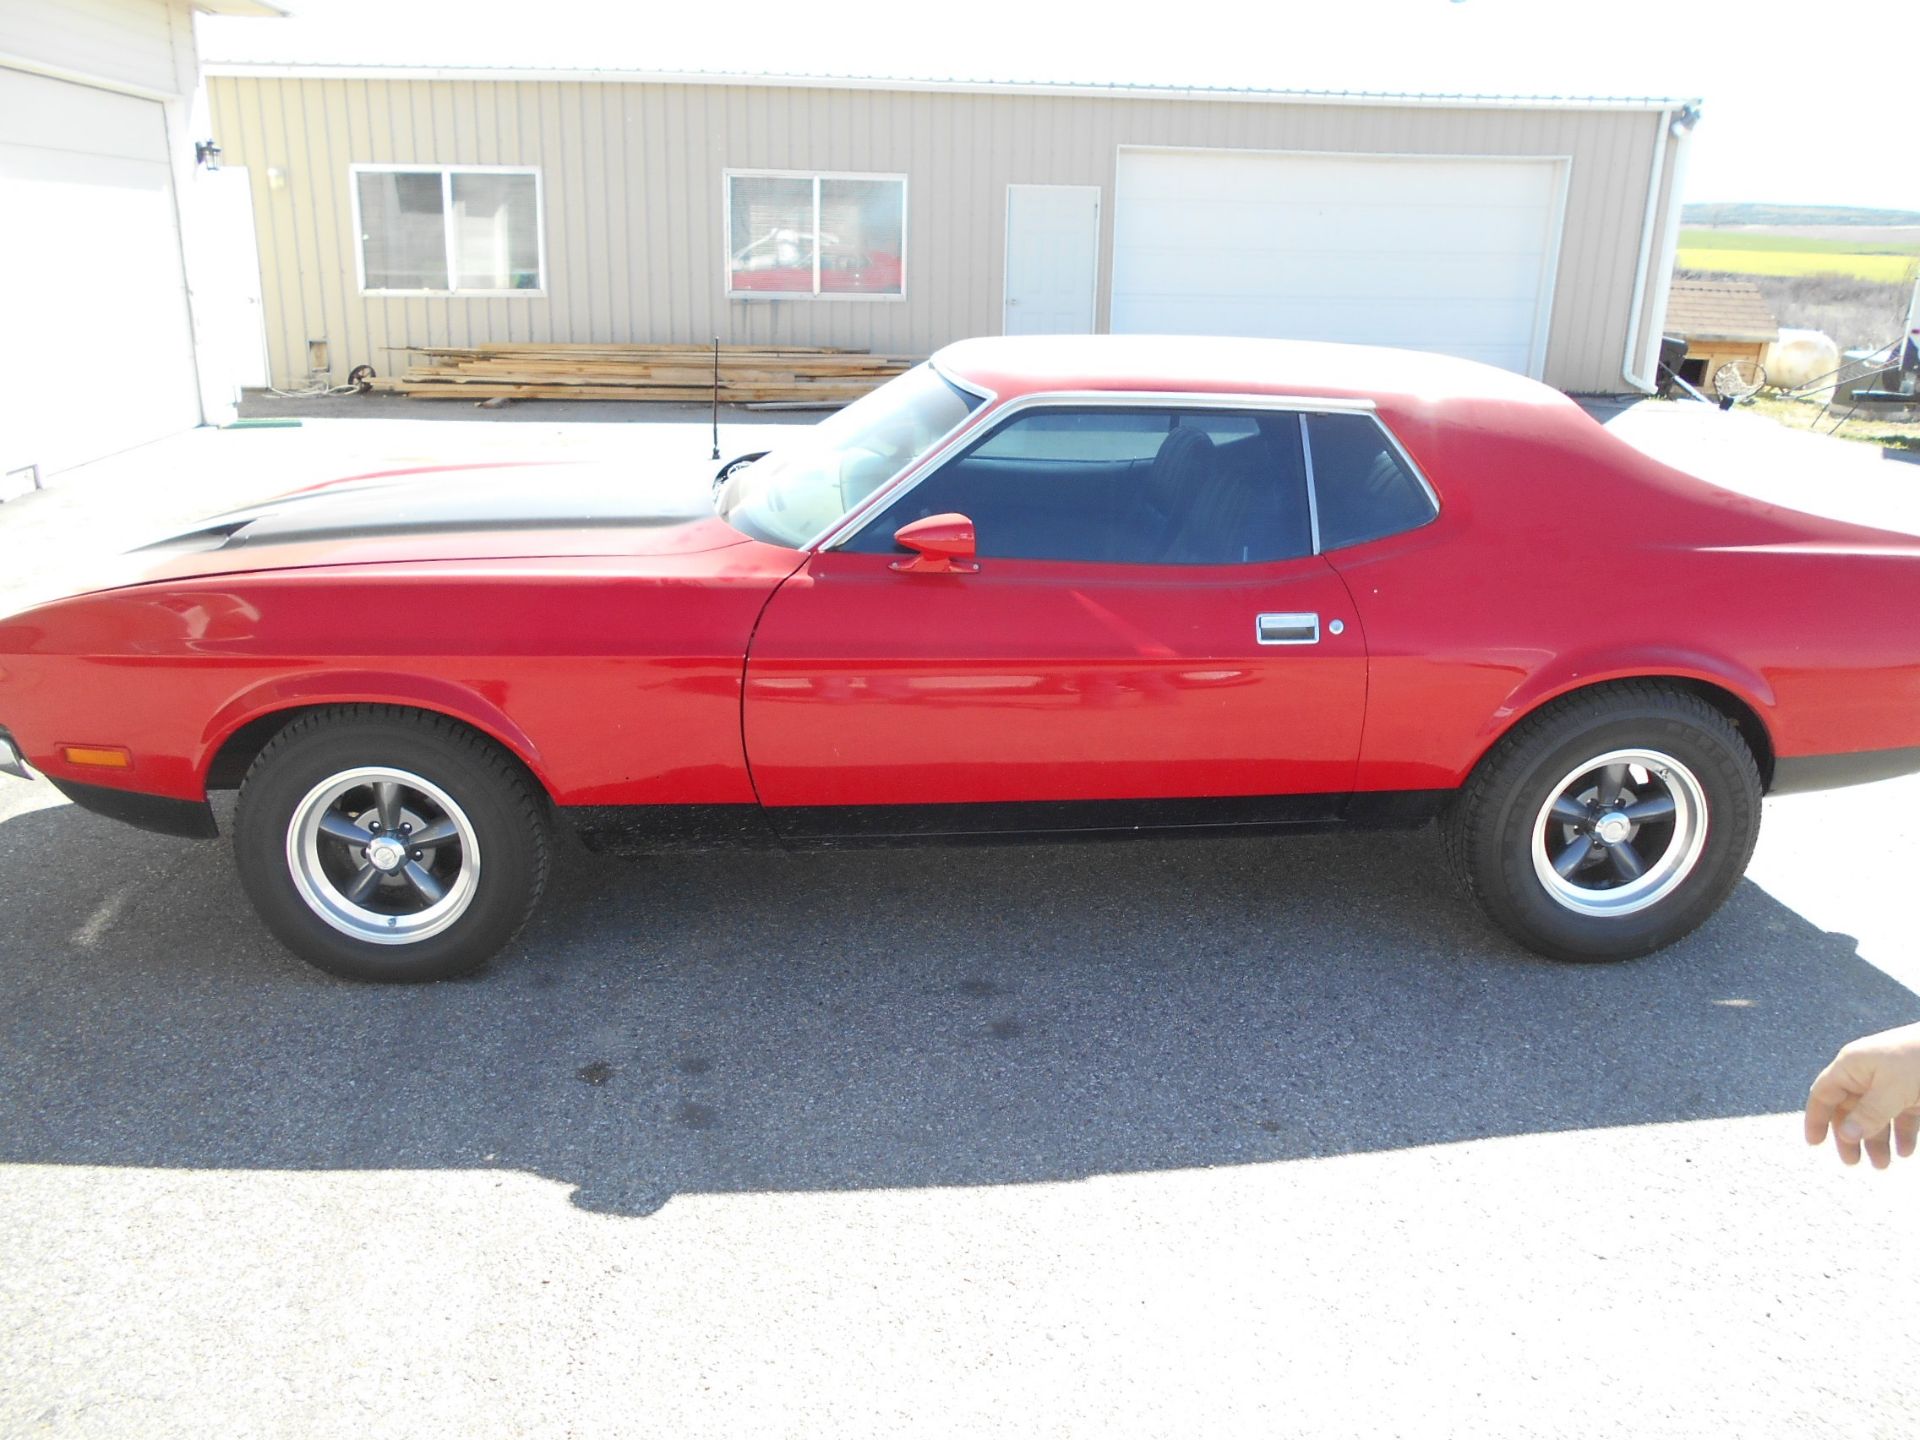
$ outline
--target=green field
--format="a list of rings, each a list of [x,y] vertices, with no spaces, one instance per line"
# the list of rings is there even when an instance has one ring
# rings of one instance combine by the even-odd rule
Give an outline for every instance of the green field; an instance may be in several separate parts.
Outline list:
[[[1748,231],[1687,229],[1681,232],[1677,262],[1683,269],[1784,276],[1832,273],[1883,283],[1910,281],[1920,266],[1920,243],[1897,243],[1884,240],[1849,240]]]

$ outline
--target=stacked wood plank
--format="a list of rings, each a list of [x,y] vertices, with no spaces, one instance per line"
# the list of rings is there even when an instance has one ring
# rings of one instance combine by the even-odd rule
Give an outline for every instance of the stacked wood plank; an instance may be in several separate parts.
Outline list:
[[[706,402],[713,392],[714,352],[711,345],[502,344],[485,346],[409,347],[403,352],[425,356],[427,363],[372,382],[374,389],[420,398],[489,399],[603,399]],[[721,346],[719,356],[720,400],[729,403],[842,403],[856,399],[916,362],[908,358],[814,347]]]

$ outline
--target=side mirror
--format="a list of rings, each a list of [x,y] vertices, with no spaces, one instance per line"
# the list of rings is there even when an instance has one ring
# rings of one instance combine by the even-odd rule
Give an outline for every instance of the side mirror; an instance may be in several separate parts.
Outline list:
[[[963,514],[947,513],[927,517],[904,526],[894,533],[895,542],[917,552],[912,558],[893,561],[891,569],[908,573],[940,574],[977,572],[980,566],[974,562],[976,539],[973,522]]]

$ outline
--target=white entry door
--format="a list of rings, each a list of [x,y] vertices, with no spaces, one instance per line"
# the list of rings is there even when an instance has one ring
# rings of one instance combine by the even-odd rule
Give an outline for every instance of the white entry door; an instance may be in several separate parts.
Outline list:
[[[1091,186],[1013,184],[1008,187],[1007,254],[1003,330],[1005,334],[1090,334],[1095,328],[1100,188]]]
[[[1122,149],[1118,158],[1111,328],[1116,333],[1235,335],[1354,342],[1444,352],[1539,377],[1544,366],[1565,191],[1566,163],[1554,158],[1395,157],[1212,150]]]
[[[210,395],[229,405],[237,402],[241,388],[260,388],[269,384],[262,289],[250,177],[246,168],[230,167],[196,172],[188,196],[197,242],[187,253],[199,352]]]

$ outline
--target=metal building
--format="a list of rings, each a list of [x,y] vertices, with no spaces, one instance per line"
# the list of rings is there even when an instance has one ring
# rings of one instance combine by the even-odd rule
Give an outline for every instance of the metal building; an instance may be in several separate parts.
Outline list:
[[[588,72],[208,65],[211,122],[228,164],[251,174],[268,352],[276,384],[344,376],[363,361],[389,373],[407,344],[648,341],[823,344],[918,356],[965,335],[1038,331],[1255,334],[1403,345],[1477,357],[1579,393],[1650,388],[1679,218],[1677,187],[1697,106],[1668,99],[1508,99]]]

